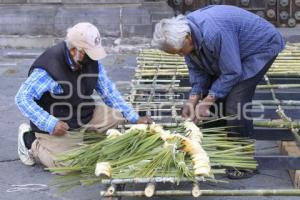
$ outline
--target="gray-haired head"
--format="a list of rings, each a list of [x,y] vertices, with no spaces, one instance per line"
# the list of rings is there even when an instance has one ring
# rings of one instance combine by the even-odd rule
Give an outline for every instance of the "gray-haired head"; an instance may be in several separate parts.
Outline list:
[[[191,31],[186,18],[184,15],[177,15],[179,16],[168,19],[163,19],[159,22],[156,24],[151,45],[154,47],[162,50],[166,48],[171,47],[175,49],[180,49],[183,47],[185,38]]]

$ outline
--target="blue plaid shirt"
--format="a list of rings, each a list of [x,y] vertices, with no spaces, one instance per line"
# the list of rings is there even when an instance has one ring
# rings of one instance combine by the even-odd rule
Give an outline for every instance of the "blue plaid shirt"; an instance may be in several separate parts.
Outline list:
[[[15,101],[21,112],[28,118],[41,130],[45,131],[49,133],[53,133],[55,127],[57,122],[60,120],[55,117],[51,115],[40,107],[34,100],[39,100],[45,92],[49,91],[54,94],[59,94],[63,93],[62,87],[55,81],[51,77],[45,70],[36,67],[27,79],[21,86],[15,98]],[[105,104],[118,110],[123,114],[126,119],[132,123],[136,123],[138,119],[138,115],[124,100],[119,92],[116,88],[114,84],[109,79],[103,66],[98,62],[99,72],[98,81],[96,85],[96,91],[101,97]]]
[[[283,38],[273,25],[268,22],[264,19],[256,15],[238,7],[223,5],[216,5],[203,8],[189,14],[187,18],[191,30],[191,34],[195,47],[195,51],[185,57],[186,62],[188,66],[192,89],[190,94],[209,94],[219,98],[223,98],[229,93],[233,86],[239,82],[252,77],[256,75],[265,65],[269,61],[280,52],[284,49],[285,43]]]

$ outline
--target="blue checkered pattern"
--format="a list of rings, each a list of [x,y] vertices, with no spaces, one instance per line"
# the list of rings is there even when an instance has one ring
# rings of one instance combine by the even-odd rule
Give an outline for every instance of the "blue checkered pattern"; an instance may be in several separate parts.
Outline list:
[[[21,112],[41,130],[51,133],[53,132],[56,124],[59,120],[55,117],[51,115],[36,104],[35,100],[39,100],[45,92],[49,91],[54,94],[59,94],[63,93],[61,86],[51,78],[49,74],[44,70],[36,67],[27,79],[21,86],[15,98],[15,101]],[[96,90],[101,97],[104,103],[111,107],[116,109],[120,111],[128,121],[135,124],[139,117],[137,113],[133,110],[131,106],[126,103],[119,92],[116,88],[114,84],[109,79],[103,66],[98,62],[99,72],[98,81],[96,86]]]
[[[191,94],[195,94],[208,93],[219,98],[225,97],[230,91],[234,85],[243,80],[251,78],[257,74],[265,65],[269,61],[280,52],[284,49],[285,43],[283,38],[273,25],[268,22],[264,19],[256,15],[238,7],[222,5],[217,5],[213,6],[209,6],[191,13],[187,16],[188,22],[192,32],[192,36],[196,51],[185,58],[189,69],[190,79],[192,87]],[[195,62],[195,58],[201,58],[199,62]],[[215,81],[211,82],[216,77]]]

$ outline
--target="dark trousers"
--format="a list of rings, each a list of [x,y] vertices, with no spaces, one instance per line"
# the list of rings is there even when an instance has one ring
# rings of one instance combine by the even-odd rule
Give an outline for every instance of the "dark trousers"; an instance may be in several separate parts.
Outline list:
[[[216,103],[218,108],[219,115],[224,116],[224,112],[226,116],[234,116],[229,118],[225,121],[220,121],[216,124],[212,124],[209,126],[222,126],[226,125],[230,127],[229,130],[230,132],[239,134],[242,137],[250,137],[253,133],[253,121],[251,115],[251,110],[252,106],[251,104],[255,91],[256,87],[271,66],[275,60],[277,56],[273,57],[263,68],[260,72],[253,77],[240,82],[232,88],[232,89],[225,99],[218,100]],[[213,108],[212,112],[215,113],[215,109]]]

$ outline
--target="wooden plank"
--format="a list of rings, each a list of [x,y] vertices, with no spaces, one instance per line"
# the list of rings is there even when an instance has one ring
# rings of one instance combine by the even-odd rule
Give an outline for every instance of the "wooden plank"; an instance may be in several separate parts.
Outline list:
[[[300,150],[296,143],[296,142],[281,141],[280,147],[281,153],[286,155],[293,156],[299,156],[300,158]],[[289,174],[291,178],[295,188],[300,189],[300,169],[298,170],[289,170]]]

